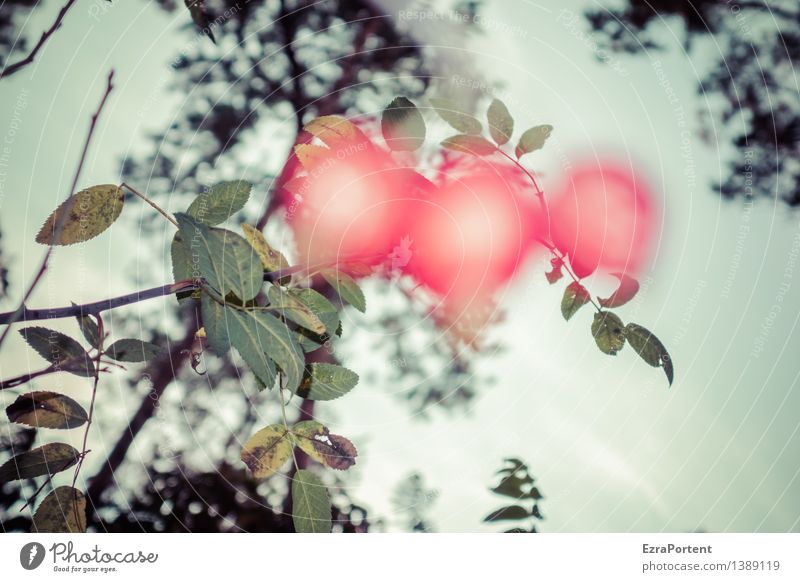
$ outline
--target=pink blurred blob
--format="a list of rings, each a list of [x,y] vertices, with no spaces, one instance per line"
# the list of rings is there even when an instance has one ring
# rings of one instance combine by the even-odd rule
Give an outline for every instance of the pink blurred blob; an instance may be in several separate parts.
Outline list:
[[[411,179],[412,172],[394,165],[389,157],[377,149],[367,148],[362,151],[341,154],[342,150],[333,150],[308,173],[299,192],[301,201],[291,220],[302,262],[308,264],[357,258],[362,262],[373,264],[385,261],[407,232],[407,227],[412,209],[411,201],[416,194]]]
[[[481,302],[513,277],[532,248],[533,233],[536,222],[534,202],[520,193],[504,167],[498,166],[448,183],[428,199],[420,201],[410,226],[413,253],[408,270],[419,282],[451,304],[464,306],[472,302]]]
[[[606,272],[621,272],[634,276],[645,264],[649,257],[657,226],[657,214],[652,191],[643,176],[618,163],[609,161],[583,162],[575,167],[565,176],[564,183],[550,202],[549,225],[552,241],[559,250],[569,256],[570,265],[577,276],[582,278],[598,270]]]

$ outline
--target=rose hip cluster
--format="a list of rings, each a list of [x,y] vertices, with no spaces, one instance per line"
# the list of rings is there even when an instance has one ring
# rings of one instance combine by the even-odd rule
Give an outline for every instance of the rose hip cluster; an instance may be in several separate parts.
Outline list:
[[[654,217],[650,196],[643,184],[637,182],[632,172],[610,164],[584,164],[571,171],[545,209],[518,168],[503,160],[493,161],[486,157],[445,176],[437,185],[415,171],[399,164],[394,157],[371,142],[363,133],[328,135],[324,145],[302,144],[295,149],[302,168],[287,186],[294,197],[287,214],[294,231],[301,261],[310,265],[331,262],[346,264],[354,259],[370,265],[386,264],[407,274],[451,305],[463,306],[484,300],[505,286],[533,253],[555,251],[567,257],[575,275],[582,278],[596,271],[633,273],[645,263]]]

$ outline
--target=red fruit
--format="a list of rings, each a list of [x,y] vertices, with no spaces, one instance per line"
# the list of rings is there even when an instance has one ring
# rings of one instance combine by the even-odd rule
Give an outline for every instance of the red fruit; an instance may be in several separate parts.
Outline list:
[[[597,270],[635,274],[647,260],[656,226],[656,215],[652,194],[642,178],[620,165],[609,163],[589,163],[575,167],[568,175],[564,185],[550,204],[550,230],[553,243],[564,253],[569,255],[569,262],[576,275],[582,278]]]
[[[487,172],[453,181],[427,200],[418,203],[419,209],[411,228],[412,252],[409,270],[418,281],[451,303],[465,305],[476,300],[483,300],[513,277],[531,247],[534,221],[533,201],[520,196],[501,170],[494,173]]]
[[[414,195],[408,179],[409,171],[392,165],[390,159],[379,150],[369,149],[343,156],[334,151],[318,162],[297,191],[300,201],[290,219],[294,229],[300,253],[300,263],[315,264],[322,262],[358,258],[363,262],[374,264],[385,261],[407,232],[410,218],[410,200]]]

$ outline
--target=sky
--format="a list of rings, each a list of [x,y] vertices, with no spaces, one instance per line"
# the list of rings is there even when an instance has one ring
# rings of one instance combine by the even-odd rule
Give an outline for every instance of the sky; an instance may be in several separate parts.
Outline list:
[[[441,80],[481,94],[494,84],[521,128],[549,122],[556,128],[545,150],[529,157],[529,166],[542,174],[545,192],[563,173],[564,161],[595,154],[633,161],[649,178],[662,206],[661,238],[637,299],[617,312],[655,332],[670,351],[676,371],[673,387],[629,348],[612,358],[598,351],[589,332],[591,314],[587,308],[565,323],[558,311],[563,285],[548,286],[543,262],[531,263],[503,299],[508,318],[491,333],[506,346],[502,353],[477,354],[475,366],[496,378],[462,415],[435,412],[424,422],[399,403],[391,387],[361,384],[344,400],[319,407],[320,420],[358,444],[361,453],[350,484],[351,495],[394,528],[400,524],[389,499],[395,483],[415,470],[423,473],[427,487],[438,491],[430,520],[440,531],[497,531],[480,520],[503,501],[488,492],[503,456],[516,456],[528,462],[542,492],[543,531],[800,531],[800,463],[798,352],[800,217],[769,197],[751,203],[722,201],[710,187],[734,152],[725,144],[705,139],[698,112],[713,110],[713,103],[696,94],[697,80],[711,64],[717,49],[710,41],[690,55],[684,53],[679,32],[664,28],[665,52],[632,57],[598,54],[596,41],[578,15],[590,2],[571,0],[554,3],[515,1],[490,3],[482,19],[487,32],[459,46],[439,46],[456,63],[471,62],[469,71],[457,65]],[[80,185],[119,181],[119,160],[147,147],[146,135],[180,113],[181,101],[170,93],[169,60],[193,35],[184,29],[185,13],[166,15],[150,2],[96,2],[76,6],[34,65],[0,85],[0,133],[11,138],[10,159],[0,192],[0,220],[4,252],[12,258],[15,300],[45,251],[32,241],[43,220],[66,194],[91,113],[102,93],[108,68],[115,67],[117,87],[103,116]],[[138,232],[116,228],[93,243],[57,251],[50,276],[30,301],[31,307],[85,301],[130,291],[131,280],[168,280],[169,265],[138,246]],[[0,355],[0,376],[7,377],[42,363],[15,337]],[[41,30],[51,22],[59,5],[51,2],[35,12],[25,29]],[[357,371],[371,364],[356,342],[344,345],[348,366]],[[138,401],[120,391],[108,390],[118,401],[112,414],[125,418]],[[438,24],[399,19],[433,44]],[[79,380],[58,378],[60,387],[77,397],[86,393]],[[97,459],[118,430],[93,435]],[[613,279],[589,280],[598,295],[613,290]],[[369,334],[355,312],[345,313],[345,325]],[[169,311],[173,304],[156,300],[146,308]],[[52,327],[73,332],[72,322],[56,322]],[[141,205],[131,204],[125,213],[147,212]]]

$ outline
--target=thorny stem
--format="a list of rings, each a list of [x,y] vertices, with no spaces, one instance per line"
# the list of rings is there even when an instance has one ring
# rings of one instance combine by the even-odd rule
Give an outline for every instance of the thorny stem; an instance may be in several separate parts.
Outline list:
[[[147,203],[177,228],[180,227],[179,226],[175,219],[171,216],[159,206],[152,200],[143,194],[139,192],[127,184],[123,182],[120,186],[120,188],[124,188]]]
[[[583,285],[566,261],[566,256],[554,245],[550,239],[550,216],[544,192],[539,186],[533,174],[516,159],[500,148],[496,150],[509,160],[527,175],[535,189],[535,193],[541,204],[547,220],[547,239],[537,239],[550,251],[553,256],[559,260],[561,265],[575,283]],[[602,312],[602,309],[589,292],[589,300],[594,307],[598,312]]]
[[[185,279],[173,283],[147,289],[112,298],[90,303],[57,308],[29,309],[24,305],[15,311],[0,313],[0,325],[9,324],[21,320],[26,322],[64,318],[82,315],[95,315],[101,312],[140,302],[148,299],[170,295],[181,292],[197,290],[203,287],[202,281],[191,279]],[[313,269],[317,270],[354,262],[363,261],[367,257],[356,257],[337,260],[310,266],[304,265],[298,265],[270,272],[264,274],[264,280],[270,282],[277,282],[284,278]]]

